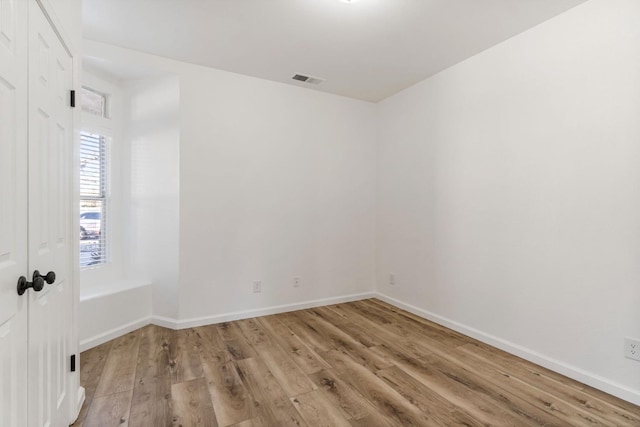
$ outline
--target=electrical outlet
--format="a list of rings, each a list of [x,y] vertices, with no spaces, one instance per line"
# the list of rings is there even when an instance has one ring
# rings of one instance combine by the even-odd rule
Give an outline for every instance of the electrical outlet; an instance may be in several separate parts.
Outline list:
[[[394,273],[390,273],[389,276],[389,284],[393,286],[397,285],[396,284],[396,278]]]
[[[300,287],[302,282],[301,278],[297,277],[294,277],[293,280],[293,286],[296,287]]]
[[[261,281],[254,281],[253,284],[253,293],[261,293],[262,283]]]
[[[624,351],[625,357],[632,359],[640,361],[640,340],[630,338],[626,337],[624,341],[625,347],[625,353]]]

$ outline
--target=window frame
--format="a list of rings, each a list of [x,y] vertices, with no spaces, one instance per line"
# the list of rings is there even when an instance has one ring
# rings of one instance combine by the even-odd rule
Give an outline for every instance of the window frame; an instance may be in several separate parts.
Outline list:
[[[110,181],[111,171],[111,144],[112,138],[108,132],[100,128],[88,125],[82,125],[80,132],[80,140],[79,149],[82,150],[82,135],[87,134],[99,136],[100,142],[103,146],[100,150],[103,157],[101,161],[103,170],[100,184],[101,192],[99,196],[84,196],[81,191],[81,186],[82,170],[79,170],[78,201],[80,206],[84,200],[89,201],[98,201],[102,203],[100,223],[100,236],[97,241],[102,247],[103,254],[100,262],[94,264],[82,265],[82,256],[80,255],[78,261],[80,270],[97,269],[105,266],[111,263],[111,228],[109,225],[109,219],[111,208],[111,185]],[[80,249],[83,241],[81,238],[78,242]],[[81,211],[78,217],[80,220],[82,213]],[[82,254],[81,249],[78,254]]]

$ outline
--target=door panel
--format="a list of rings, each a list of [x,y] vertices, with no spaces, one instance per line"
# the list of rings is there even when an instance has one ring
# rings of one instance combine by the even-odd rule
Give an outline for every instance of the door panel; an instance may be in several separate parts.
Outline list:
[[[27,104],[27,3],[20,0],[0,0],[0,412],[3,425],[21,427],[26,425],[27,379],[27,298],[17,296],[16,289],[17,278],[27,272],[27,151],[27,124],[26,120]]]
[[[52,284],[47,284],[42,292],[29,292],[29,425],[33,427],[66,425],[68,414],[69,332],[71,328],[72,295],[69,283],[69,272],[71,268],[70,224],[71,218],[69,167],[72,139],[72,111],[69,105],[69,90],[72,86],[72,60],[36,1],[30,1],[29,48],[29,227],[29,271],[39,270],[43,274],[53,270],[56,274],[56,281]]]

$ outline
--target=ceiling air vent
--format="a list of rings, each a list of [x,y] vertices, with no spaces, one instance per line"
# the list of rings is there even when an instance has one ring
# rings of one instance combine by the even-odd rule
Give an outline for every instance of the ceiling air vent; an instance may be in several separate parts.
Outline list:
[[[317,85],[325,81],[324,79],[299,74],[295,74],[291,79],[310,84]]]

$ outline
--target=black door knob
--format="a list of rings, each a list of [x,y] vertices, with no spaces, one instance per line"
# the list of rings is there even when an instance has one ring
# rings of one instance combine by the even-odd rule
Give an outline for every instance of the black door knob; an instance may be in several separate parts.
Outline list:
[[[35,270],[33,276],[33,278],[34,282],[36,278],[42,278],[48,284],[52,284],[54,283],[56,279],[56,275],[54,271],[49,271],[46,275],[42,276],[38,270]]]
[[[41,275],[39,271],[35,270],[32,278],[32,282],[27,281],[26,277],[22,276],[18,279],[17,288],[17,292],[19,295],[23,295],[27,289],[32,288],[37,292],[41,291],[44,287],[46,281],[47,284],[52,284],[56,281],[56,276],[55,272],[51,271],[45,275]]]
[[[17,287],[17,291],[18,295],[23,295],[27,289],[32,288],[37,292],[41,291],[44,287],[45,283],[45,279],[41,277],[35,277],[31,283],[27,281],[26,277],[22,276],[18,280]]]

